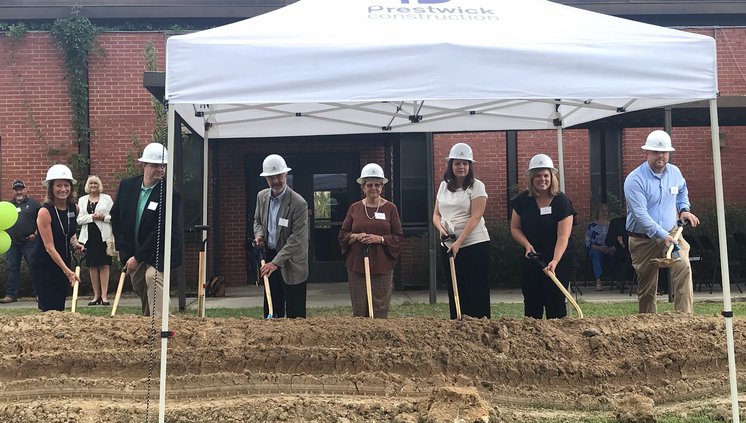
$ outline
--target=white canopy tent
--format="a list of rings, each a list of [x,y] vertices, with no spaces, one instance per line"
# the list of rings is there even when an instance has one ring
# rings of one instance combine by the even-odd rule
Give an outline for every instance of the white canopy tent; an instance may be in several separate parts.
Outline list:
[[[563,128],[621,113],[700,100],[710,100],[712,134],[725,309],[734,422],[738,421],[731,311],[717,120],[717,73],[715,41],[709,37],[616,18],[540,0],[302,0],[278,10],[237,23],[167,39],[166,98],[169,104],[169,160],[173,160],[174,125],[176,113],[205,139],[205,152],[209,139],[365,133],[556,129],[558,137],[559,170],[563,167],[561,135]],[[162,339],[161,390],[161,421],[165,398],[165,362],[167,343]],[[165,288],[168,293],[170,260],[166,257]],[[166,313],[161,324],[165,332],[169,326]],[[165,211],[171,215],[170,197]],[[164,251],[170,251],[170,236]],[[171,221],[166,218],[168,235]]]

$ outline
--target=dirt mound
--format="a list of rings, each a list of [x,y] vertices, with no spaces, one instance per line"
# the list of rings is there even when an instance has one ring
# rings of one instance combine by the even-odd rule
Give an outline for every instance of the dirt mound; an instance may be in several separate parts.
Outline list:
[[[176,336],[169,341],[166,413],[169,421],[276,422],[484,422],[549,420],[558,416],[605,416],[621,422],[652,422],[662,412],[721,416],[728,391],[724,324],[722,318],[670,315],[551,320],[511,319],[449,321],[429,319],[402,319],[376,320],[345,318],[286,320],[172,318],[170,322]],[[37,422],[142,421],[147,413],[157,415],[160,338],[150,344],[151,322],[146,318],[123,316],[111,319],[52,312],[28,317],[0,316],[0,421]],[[746,336],[740,330],[735,333],[736,351],[744,351]],[[743,368],[746,356],[737,354],[737,367]],[[151,362],[153,378],[149,385],[147,376]]]

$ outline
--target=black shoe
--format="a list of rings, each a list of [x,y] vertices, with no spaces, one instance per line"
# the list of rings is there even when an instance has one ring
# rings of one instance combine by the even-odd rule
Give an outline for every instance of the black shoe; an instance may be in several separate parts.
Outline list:
[[[102,301],[99,297],[99,299],[88,302],[88,306],[92,306],[96,305],[101,304]]]
[[[104,306],[110,306],[110,302],[106,301],[101,301],[98,303]]]

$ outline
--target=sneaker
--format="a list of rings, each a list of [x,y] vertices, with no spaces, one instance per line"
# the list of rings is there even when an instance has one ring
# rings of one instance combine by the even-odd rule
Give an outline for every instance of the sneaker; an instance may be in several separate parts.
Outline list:
[[[3,304],[15,302],[17,301],[17,298],[8,296],[3,297],[5,298],[0,299],[0,303],[4,303]]]

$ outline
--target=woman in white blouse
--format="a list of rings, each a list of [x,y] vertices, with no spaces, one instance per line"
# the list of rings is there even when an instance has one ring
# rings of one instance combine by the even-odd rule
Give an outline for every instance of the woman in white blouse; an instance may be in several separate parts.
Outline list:
[[[447,249],[443,249],[446,260],[449,252],[454,255],[459,295],[462,314],[477,318],[490,316],[489,268],[490,264],[489,247],[489,235],[483,217],[487,201],[487,196],[484,183],[474,177],[474,165],[473,152],[468,144],[458,143],[451,148],[448,158],[448,165],[438,191],[434,208],[433,223],[441,237],[455,235],[457,240],[447,242]],[[456,314],[452,285],[448,283],[448,289],[451,319],[456,319]]]
[[[103,187],[100,179],[96,176],[90,176],[87,180],[85,187],[86,194],[78,200],[79,213],[77,217],[77,222],[81,229],[79,242],[85,245],[86,251],[86,262],[89,268],[90,275],[94,297],[87,305],[111,305],[108,301],[108,289],[111,259],[106,252],[106,241],[113,237],[110,212],[113,205],[113,199],[108,195],[103,193]]]

